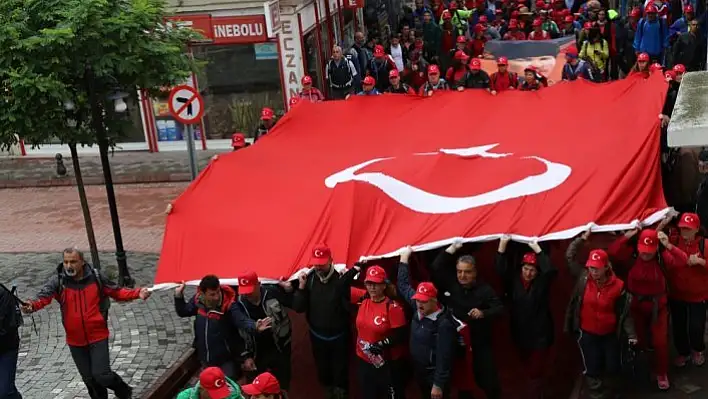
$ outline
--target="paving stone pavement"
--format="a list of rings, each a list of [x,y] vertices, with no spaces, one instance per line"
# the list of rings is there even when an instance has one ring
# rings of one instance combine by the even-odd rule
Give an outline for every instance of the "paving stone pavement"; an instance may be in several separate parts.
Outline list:
[[[150,153],[146,151],[121,151],[109,156],[114,184],[190,181],[189,161],[186,151],[175,151],[155,153]],[[76,184],[71,158],[67,156],[63,159],[68,173],[60,178],[56,173],[56,161],[51,157],[0,157],[0,188],[63,186]],[[82,174],[85,184],[90,185],[103,184],[103,174],[99,155],[79,155]],[[196,151],[199,170],[203,169],[208,163],[212,156],[224,152],[223,150]]]
[[[88,248],[86,232],[76,187],[47,187],[43,188],[0,189],[0,238],[0,252],[34,252],[59,251],[69,246],[75,246],[82,249]],[[186,187],[188,183],[167,183],[163,184],[143,184],[119,185],[115,187],[123,240],[125,249],[129,251],[156,253],[160,251],[164,229],[166,204],[177,197]],[[87,186],[86,191],[99,250],[111,251],[115,249],[112,227],[107,204],[105,188],[101,186]]]
[[[135,388],[136,399],[189,349],[193,337],[190,319],[179,318],[173,310],[172,292],[155,292],[147,302],[138,300],[130,303],[113,303],[110,310],[109,321],[111,333],[111,359],[113,369]],[[21,345],[17,378],[18,389],[26,399],[44,398],[48,399],[89,398],[70,356],[66,343],[58,305],[54,303],[33,315],[39,335],[34,333],[31,316],[25,316],[25,324],[21,330]],[[28,253],[16,254],[0,253],[0,281],[7,285],[16,282],[21,299],[33,297],[41,287],[54,273],[61,256],[59,252],[47,253]],[[129,253],[131,275],[136,279],[138,285],[150,285],[154,276],[157,254]],[[112,253],[100,253],[104,272],[110,277],[115,277],[115,258]]]

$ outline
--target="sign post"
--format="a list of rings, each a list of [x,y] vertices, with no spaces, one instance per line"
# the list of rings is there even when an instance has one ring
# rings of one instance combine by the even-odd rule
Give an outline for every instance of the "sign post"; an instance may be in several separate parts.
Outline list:
[[[181,85],[175,87],[171,90],[168,102],[169,110],[172,116],[177,120],[185,125],[187,137],[187,147],[190,165],[190,170],[193,181],[196,177],[198,171],[195,151],[194,134],[194,130],[192,125],[199,122],[203,116],[204,112],[204,103],[203,99],[196,89],[187,85]]]

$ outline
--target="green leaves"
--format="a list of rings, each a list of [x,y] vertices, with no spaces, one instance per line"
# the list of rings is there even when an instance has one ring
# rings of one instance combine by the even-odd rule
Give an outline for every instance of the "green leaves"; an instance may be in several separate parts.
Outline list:
[[[44,143],[54,136],[63,142],[91,145],[97,141],[96,128],[105,126],[106,135],[110,143],[122,135],[126,122],[112,111],[113,104],[109,97],[116,92],[126,92],[136,97],[138,88],[144,88],[151,92],[183,82],[196,66],[187,54],[187,43],[200,35],[190,29],[164,29],[165,10],[163,0],[2,0],[0,4],[0,146],[15,143],[15,133],[31,145]],[[65,109],[65,103],[68,99],[75,105],[71,111]]]

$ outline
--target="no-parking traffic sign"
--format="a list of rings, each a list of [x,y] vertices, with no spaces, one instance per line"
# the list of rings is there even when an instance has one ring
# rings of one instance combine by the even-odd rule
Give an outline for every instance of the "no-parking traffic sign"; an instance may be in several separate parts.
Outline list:
[[[186,85],[175,86],[171,91],[168,102],[169,110],[173,117],[183,124],[192,124],[199,123],[204,113],[204,103],[203,99],[196,89]]]

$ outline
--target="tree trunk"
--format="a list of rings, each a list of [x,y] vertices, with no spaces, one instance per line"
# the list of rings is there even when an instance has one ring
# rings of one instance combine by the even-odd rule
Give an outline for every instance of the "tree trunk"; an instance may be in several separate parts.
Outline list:
[[[71,156],[78,191],[88,239],[93,267],[100,270],[100,261],[94,232],[92,222],[89,206],[84,186],[76,145],[74,142],[69,144]]]

